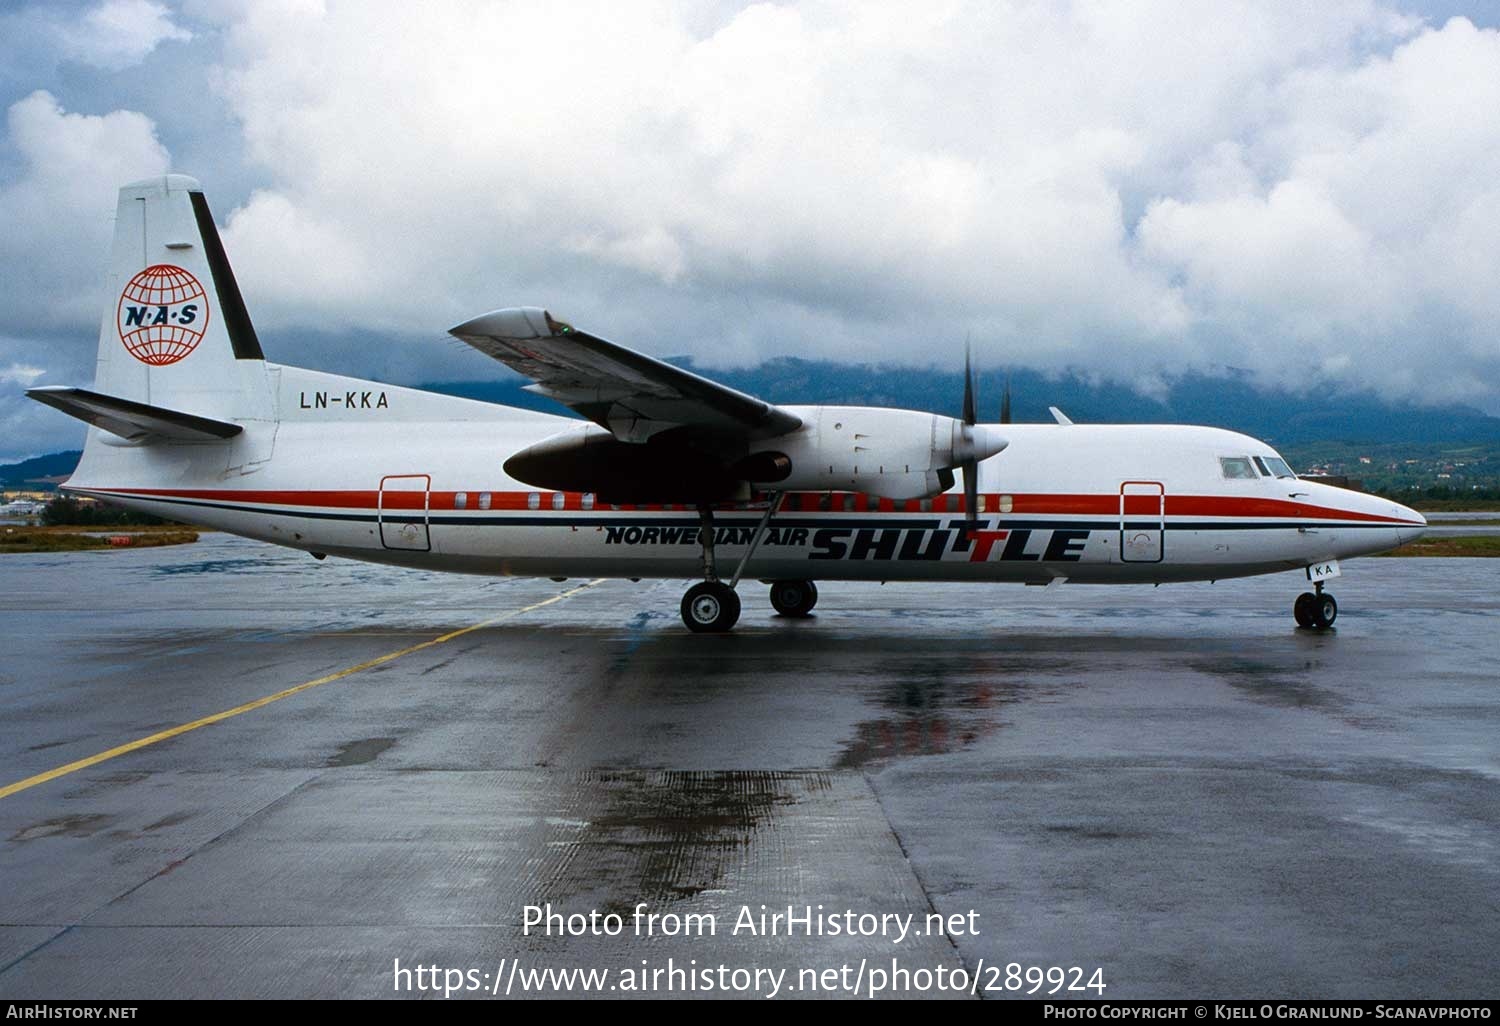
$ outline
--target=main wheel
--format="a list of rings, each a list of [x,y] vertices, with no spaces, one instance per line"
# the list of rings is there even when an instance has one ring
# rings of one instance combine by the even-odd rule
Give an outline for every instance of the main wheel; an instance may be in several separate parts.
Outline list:
[[[1338,608],[1334,597],[1330,594],[1325,592],[1316,596],[1311,608],[1314,626],[1321,629],[1329,628],[1333,625],[1337,617]]]
[[[1314,627],[1313,605],[1318,597],[1311,592],[1304,592],[1297,597],[1294,604],[1294,618],[1299,626],[1305,628]]]
[[[729,631],[737,622],[741,608],[740,599],[735,591],[720,581],[705,581],[694,585],[685,594],[681,603],[681,613],[684,623],[690,630],[700,633],[720,633]]]
[[[773,607],[782,616],[797,618],[807,617],[816,604],[818,597],[818,593],[814,582],[805,580],[774,581],[770,588],[770,597]]]

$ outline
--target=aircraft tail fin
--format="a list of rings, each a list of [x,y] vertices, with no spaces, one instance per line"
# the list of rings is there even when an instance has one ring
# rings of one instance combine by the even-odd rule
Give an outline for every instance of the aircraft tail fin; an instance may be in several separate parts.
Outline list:
[[[256,471],[270,460],[277,431],[275,374],[267,364],[202,191],[194,178],[170,173],[127,185],[120,190],[93,388],[40,387],[27,390],[30,397],[92,425],[77,474],[79,480],[151,482],[165,476],[220,479]],[[185,444],[192,446],[191,454],[164,454],[162,450]]]
[[[94,393],[217,420],[265,419],[272,416],[264,356],[200,185],[187,175],[168,174],[129,184],[120,190],[107,289],[108,299],[100,331]]]

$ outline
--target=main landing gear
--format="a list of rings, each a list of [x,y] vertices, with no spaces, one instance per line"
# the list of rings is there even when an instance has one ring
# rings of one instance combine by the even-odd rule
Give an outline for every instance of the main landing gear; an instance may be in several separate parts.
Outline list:
[[[695,633],[721,633],[729,631],[738,620],[741,609],[740,598],[735,590],[749,561],[754,554],[780,502],[781,493],[770,493],[768,506],[746,551],[728,584],[719,579],[716,568],[713,512],[711,506],[705,505],[699,507],[704,580],[688,589],[681,602],[681,615],[686,626]],[[771,584],[771,602],[783,616],[806,617],[817,602],[817,589],[811,581],[778,581]]]
[[[682,620],[691,631],[702,633],[720,633],[729,631],[738,620],[741,610],[741,604],[737,592],[727,584],[715,579],[702,581],[692,586],[684,595],[681,604]]]
[[[729,585],[719,580],[716,567],[713,511],[710,505],[704,504],[699,507],[704,580],[693,586],[685,593],[681,602],[681,615],[686,626],[695,633],[721,633],[729,631],[736,623],[740,614],[740,601],[735,589],[741,573],[738,569]],[[745,559],[741,561],[740,571],[754,549],[776,505],[774,500],[768,508]]]
[[[818,599],[818,593],[814,582],[807,580],[784,580],[772,582],[770,588],[771,602],[777,613],[785,617],[796,618],[805,618],[809,616]]]
[[[1324,591],[1323,582],[1315,582],[1315,591],[1300,594],[1294,604],[1294,616],[1299,627],[1317,629],[1325,629],[1333,626],[1338,614],[1338,605],[1332,594]]]

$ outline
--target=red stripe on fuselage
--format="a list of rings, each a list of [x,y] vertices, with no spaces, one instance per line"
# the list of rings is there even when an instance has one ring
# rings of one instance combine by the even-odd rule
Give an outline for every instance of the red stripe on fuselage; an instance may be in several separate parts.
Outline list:
[[[425,501],[430,510],[454,510],[457,492],[350,490],[132,489],[83,489],[122,496],[156,497],[245,504],[375,510],[382,502],[387,509],[422,509]],[[1170,518],[1283,519],[1347,520],[1398,525],[1417,522],[1352,510],[1341,510],[1287,500],[1256,497],[1167,494],[1165,513]],[[1003,515],[1082,515],[1117,518],[1121,512],[1120,494],[1011,494],[1010,507]],[[809,512],[853,513],[896,512],[899,504],[884,499],[874,504],[861,494],[846,508],[844,493],[806,492],[789,494],[781,507],[782,513]],[[480,511],[479,496],[489,495],[489,511],[552,511],[552,492],[507,491],[475,489],[466,492],[465,512]],[[922,500],[899,503],[905,513],[927,512],[941,515],[965,512],[962,495],[944,496],[939,509],[921,510]],[[1157,495],[1126,496],[1126,513],[1132,516],[1156,516],[1161,508]],[[999,494],[982,495],[983,513],[991,516],[1001,513]],[[565,493],[565,511],[581,510],[581,493]],[[620,505],[619,510],[660,510],[662,505]],[[607,512],[615,508],[601,503],[595,512]],[[533,507],[531,495],[540,496]]]

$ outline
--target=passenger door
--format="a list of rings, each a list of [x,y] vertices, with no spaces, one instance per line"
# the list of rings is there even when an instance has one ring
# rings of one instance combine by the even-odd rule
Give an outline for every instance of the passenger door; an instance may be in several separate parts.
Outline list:
[[[386,549],[430,552],[429,522],[430,475],[387,475],[381,479],[378,504],[378,517],[381,542]]]
[[[1155,563],[1164,560],[1165,495],[1164,485],[1160,482],[1140,481],[1125,481],[1120,488],[1120,557],[1123,562]]]

